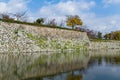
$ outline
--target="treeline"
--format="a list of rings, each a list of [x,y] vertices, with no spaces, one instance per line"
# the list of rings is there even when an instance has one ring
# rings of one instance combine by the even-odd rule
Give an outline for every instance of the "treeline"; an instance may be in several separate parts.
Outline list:
[[[61,23],[60,21],[58,25],[58,21],[57,23],[56,19],[52,19],[38,18],[34,21],[33,22],[29,22],[28,19],[29,17],[27,15],[27,11],[23,11],[25,12],[19,12],[14,14],[8,13],[10,14],[6,13],[0,13],[0,20],[2,21],[15,23],[26,24],[40,26],[44,26],[46,27],[57,28],[71,30],[81,31],[82,32],[86,32],[89,38],[89,39],[94,40],[92,39],[96,40],[94,39],[104,40],[102,39],[107,40],[120,40],[120,31],[117,31],[113,32],[103,35],[102,36],[102,32],[99,32],[91,30],[85,27],[89,27],[84,25],[83,26],[83,21],[81,19],[78,15],[68,15],[67,14],[66,19],[64,22],[62,19]],[[65,28],[65,25],[70,27],[72,28]]]
[[[120,40],[120,30],[118,31],[116,31],[104,34],[104,36],[102,32],[98,31],[91,30],[86,28],[86,26],[84,26],[80,28],[75,28],[78,30],[86,32],[89,38],[89,39],[94,40]]]
[[[55,19],[47,20],[47,21],[44,19],[46,18],[39,18],[32,22],[31,23],[28,19],[30,18],[28,17],[26,12],[21,12],[19,13],[14,13],[16,14],[8,13],[0,13],[0,20],[2,21],[16,23],[27,24],[31,25],[35,25],[39,26],[40,25],[45,26],[58,27],[57,23]],[[45,20],[46,22],[45,24]]]
[[[12,13],[0,13],[0,20],[8,22],[14,22],[12,23],[16,22],[15,23],[27,24],[36,25],[40,25],[50,27],[54,27],[65,28],[65,25],[73,28],[67,28],[69,29],[73,29],[74,30],[76,26],[80,26],[81,27],[83,23],[79,16],[77,15],[68,15],[66,16],[66,20],[65,21],[61,20],[61,22],[57,22],[57,20],[55,19],[51,19],[47,18],[49,19],[43,18],[38,18],[32,22],[31,23],[28,19],[30,18],[27,16],[27,11],[23,12],[19,12],[14,14]]]
[[[104,35],[104,38],[107,40],[120,40],[120,31],[115,31]]]

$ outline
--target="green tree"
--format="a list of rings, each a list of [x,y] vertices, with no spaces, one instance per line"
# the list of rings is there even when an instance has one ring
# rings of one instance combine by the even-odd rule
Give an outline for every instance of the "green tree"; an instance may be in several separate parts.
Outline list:
[[[102,39],[102,33],[100,32],[98,32],[98,39]]]
[[[78,25],[82,25],[83,23],[79,16],[77,15],[71,16],[73,15],[69,15],[68,17],[67,15],[67,21],[66,19],[67,26],[73,27],[71,28],[74,29],[74,27]]]
[[[44,22],[44,18],[39,18],[34,22],[37,24],[38,24],[42,25]]]
[[[120,31],[113,31],[115,32],[111,32],[109,33],[104,35],[104,38],[107,39],[116,40],[120,40]]]
[[[109,34],[105,34],[104,37],[105,39],[109,39],[110,37],[110,35]]]
[[[116,40],[120,40],[120,31],[116,31],[115,34],[114,39]]]

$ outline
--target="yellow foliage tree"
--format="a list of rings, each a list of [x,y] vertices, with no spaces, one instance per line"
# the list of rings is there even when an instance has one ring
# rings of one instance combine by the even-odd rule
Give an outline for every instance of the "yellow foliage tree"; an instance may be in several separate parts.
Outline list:
[[[67,26],[73,27],[71,28],[74,29],[74,27],[78,25],[82,25],[83,23],[79,16],[77,15],[74,16],[70,15],[68,16],[67,17],[67,21],[66,19]]]

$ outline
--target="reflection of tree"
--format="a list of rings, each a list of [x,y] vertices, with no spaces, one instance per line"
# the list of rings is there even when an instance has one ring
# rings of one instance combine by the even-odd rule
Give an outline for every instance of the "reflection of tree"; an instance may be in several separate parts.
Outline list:
[[[35,78],[23,79],[26,80],[43,80],[43,78],[37,77],[39,78]]]
[[[60,74],[58,73],[61,73],[60,78],[60,80],[65,79],[63,78],[67,76],[65,75],[66,76],[62,76],[64,72],[71,72],[72,70],[75,71],[73,70],[78,70],[82,68],[82,72],[83,70],[83,68],[86,67],[86,66],[88,62],[90,57],[89,54],[85,53],[84,51],[84,54],[82,50],[81,52],[68,52],[70,53],[65,52],[61,54],[56,53],[54,54],[46,55],[44,54],[37,57],[30,66],[29,71],[27,74],[31,76],[28,76],[27,76],[26,80],[28,80],[30,79],[28,78],[32,76],[33,77],[32,75],[33,73],[33,76],[35,72],[36,73],[35,76],[42,77],[40,76],[44,76],[43,78],[50,80],[56,80],[56,76]],[[71,75],[67,74],[68,77],[67,80],[82,80],[82,76],[80,75],[78,75],[78,76],[74,74],[74,71]],[[47,76],[49,75],[55,75],[53,76]],[[36,77],[33,78],[34,79],[36,80]],[[33,69],[34,71],[34,72],[32,71]]]
[[[102,65],[104,61],[108,64],[116,64],[114,65],[118,64],[117,65],[119,64],[120,66],[120,56],[94,56],[96,57],[91,57],[90,62],[89,60],[88,66],[91,66],[95,64],[100,65]]]
[[[66,80],[82,80],[83,76],[81,75],[77,75],[71,74],[69,75],[68,75]]]
[[[105,59],[107,63],[116,64],[120,64],[120,56],[114,56],[112,57],[106,57]]]

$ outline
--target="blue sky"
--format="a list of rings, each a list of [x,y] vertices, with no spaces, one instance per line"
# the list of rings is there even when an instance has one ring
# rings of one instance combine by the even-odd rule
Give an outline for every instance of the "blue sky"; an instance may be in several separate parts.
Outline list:
[[[40,17],[43,17],[47,20],[55,18],[58,23],[58,24],[63,21],[65,21],[66,17],[64,16],[69,15],[76,15],[76,14],[80,16],[84,23],[84,25],[90,26],[88,28],[98,31],[104,32],[104,33],[117,30],[120,30],[120,0],[0,0],[0,12],[3,13],[16,13],[22,11],[27,11],[29,18],[30,21],[34,21],[36,19]]]

